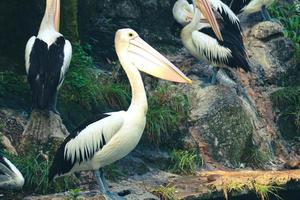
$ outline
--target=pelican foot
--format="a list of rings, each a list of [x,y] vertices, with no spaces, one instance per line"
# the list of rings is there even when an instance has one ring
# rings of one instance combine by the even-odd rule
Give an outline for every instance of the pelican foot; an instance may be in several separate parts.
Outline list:
[[[104,195],[105,199],[108,200],[126,200],[126,198],[120,196],[116,193],[111,192],[107,191]]]

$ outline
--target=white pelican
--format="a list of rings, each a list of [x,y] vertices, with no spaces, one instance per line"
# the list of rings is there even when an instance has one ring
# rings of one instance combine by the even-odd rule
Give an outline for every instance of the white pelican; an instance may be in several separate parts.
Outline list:
[[[0,188],[3,189],[20,189],[23,187],[24,183],[24,179],[22,175],[18,169],[6,158],[4,156],[0,155]]]
[[[33,108],[45,110],[51,110],[56,112],[56,99],[58,90],[64,80],[64,76],[70,64],[72,53],[72,47],[69,41],[64,38],[62,34],[59,33],[60,11],[60,0],[47,0],[45,13],[42,21],[40,27],[37,37],[31,37],[27,43],[25,52],[26,70],[29,83],[32,91],[33,99]]]
[[[271,18],[267,10],[267,7],[271,5],[274,1],[275,0],[221,0],[228,5],[229,5],[233,12],[234,12],[237,14],[246,14],[246,15],[260,11],[261,11],[263,19],[266,20],[271,20]]]
[[[206,22],[205,19],[199,10],[195,7],[193,13],[188,14],[181,9],[177,4],[189,3],[185,0],[178,0],[174,6],[173,13],[175,19],[179,19],[178,22],[185,21],[182,25],[186,24],[188,22],[189,16],[193,16],[189,24],[185,25],[181,32],[181,38],[184,45],[189,52],[195,57],[199,59],[205,59],[211,63],[220,66],[226,66],[230,68],[243,68],[246,72],[250,71],[250,67],[248,63],[248,57],[245,50],[239,21],[236,15],[230,10],[228,6],[223,3],[219,0],[212,0],[208,1],[211,5],[212,8],[217,15],[221,17],[218,21],[220,26],[221,34],[223,40],[220,40],[215,34],[209,23]],[[212,81],[214,82],[215,75]],[[194,0],[194,4],[197,2]]]
[[[49,179],[51,180],[56,177],[70,174],[77,171],[90,170],[94,170],[99,189],[103,194],[111,198],[118,198],[108,191],[107,185],[103,175],[102,168],[122,158],[132,151],[138,143],[144,130],[146,122],[146,115],[148,108],[146,95],[143,82],[139,70],[159,78],[171,81],[186,83],[191,83],[191,80],[189,79],[167,59],[140,38],[138,34],[133,29],[121,29],[116,32],[115,39],[115,46],[117,54],[121,64],[127,75],[131,86],[132,96],[131,103],[127,111],[123,111],[108,113],[109,116],[91,124],[77,134],[76,133],[67,137],[58,150],[55,157],[49,172]]]

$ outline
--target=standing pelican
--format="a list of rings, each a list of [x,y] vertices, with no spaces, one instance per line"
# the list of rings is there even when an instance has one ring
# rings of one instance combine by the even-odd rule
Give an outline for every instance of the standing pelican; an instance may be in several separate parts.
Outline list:
[[[248,58],[245,50],[239,21],[235,14],[230,10],[228,6],[223,3],[219,0],[210,0],[209,3],[216,14],[221,17],[218,21],[220,26],[221,35],[223,40],[221,40],[215,35],[213,30],[200,11],[194,6],[194,11],[188,15],[189,16],[193,16],[189,24],[185,25],[181,32],[181,38],[184,45],[189,52],[195,57],[199,59],[205,59],[211,63],[220,66],[225,66],[231,68],[243,68],[246,72],[250,71],[250,67],[248,63]],[[185,12],[183,14],[182,10],[177,4],[183,4],[184,2],[189,3],[185,0],[178,0],[174,6],[173,13],[175,19],[179,19],[178,22],[185,21],[182,25],[186,24],[189,18]],[[216,81],[214,76],[212,82]],[[194,0],[193,4],[196,5],[196,1]]]
[[[132,151],[138,143],[144,130],[146,122],[146,115],[148,108],[147,100],[143,82],[139,70],[159,78],[171,81],[186,83],[192,83],[185,75],[163,56],[144,41],[139,36],[133,29],[121,29],[116,32],[115,39],[115,46],[117,54],[121,64],[127,75],[131,86],[132,96],[131,103],[127,111],[123,111],[108,113],[109,116],[91,124],[77,134],[68,136],[57,151],[55,158],[49,172],[49,179],[51,180],[56,177],[70,174],[77,171],[90,170],[94,170],[100,192],[111,198],[116,198],[116,196],[108,191],[108,188],[101,169],[105,166],[110,164],[122,158]]]
[[[37,37],[31,37],[27,43],[25,52],[26,70],[28,81],[32,90],[33,100],[33,109],[51,110],[56,112],[56,102],[58,90],[64,80],[64,76],[70,64],[72,53],[72,48],[70,42],[64,38],[62,34],[59,33],[60,11],[60,0],[47,0],[45,13],[42,21],[40,27]]]
[[[260,11],[261,11],[263,19],[266,20],[271,20],[271,18],[267,10],[267,7],[271,5],[274,1],[275,0],[221,0],[225,3],[231,8],[234,13],[239,14],[246,14],[246,15]]]
[[[0,155],[0,188],[3,189],[20,189],[23,187],[24,183],[24,179],[22,175],[18,169],[6,158],[4,156]]]

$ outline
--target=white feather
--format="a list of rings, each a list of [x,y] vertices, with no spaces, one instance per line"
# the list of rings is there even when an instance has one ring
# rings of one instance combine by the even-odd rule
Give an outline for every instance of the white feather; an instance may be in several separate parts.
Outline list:
[[[263,6],[266,6],[267,7],[272,4],[274,0],[252,0],[251,2],[242,9],[242,13],[244,14],[248,14],[257,12],[261,10]]]
[[[21,188],[24,184],[24,179],[22,175],[18,169],[7,159],[4,156],[3,159],[9,167],[8,169],[7,166],[2,163],[0,163],[0,170],[6,175],[0,175],[0,188],[11,189],[16,189]]]
[[[64,60],[63,65],[61,69],[60,79],[59,83],[60,82],[58,87],[59,89],[62,84],[64,79],[65,74],[67,71],[69,67],[71,61],[72,55],[72,48],[71,43],[67,40],[65,40],[64,53]]]
[[[30,56],[34,43],[36,39],[35,35],[34,37],[33,35],[28,41],[26,45],[25,54],[25,61],[26,71],[27,75],[29,73],[30,63]]]
[[[228,48],[227,48],[220,46],[217,40],[197,30],[192,32],[192,40],[196,48],[197,53],[198,55],[202,55],[202,57],[204,57],[208,56],[209,61],[210,60],[214,60],[216,59],[224,62],[225,61],[227,60],[230,55],[231,57],[231,50]],[[205,51],[205,55],[204,53]]]
[[[110,140],[118,131],[122,127],[124,120],[124,111],[120,111],[115,114],[93,123],[88,126],[83,130],[73,139],[68,142],[65,147],[65,159],[71,159],[72,162],[78,162],[80,153],[84,159],[84,153],[83,149],[86,149],[90,154],[94,153],[101,149],[96,149],[99,148],[101,143],[103,144],[102,138],[104,135],[107,144]],[[76,153],[76,158],[75,156]]]
[[[220,11],[221,13],[224,12],[227,16],[228,14],[228,16],[232,23],[237,23],[235,24],[239,23],[239,19],[238,18],[230,8],[225,4],[219,0],[210,0],[209,2],[211,6],[214,11]]]

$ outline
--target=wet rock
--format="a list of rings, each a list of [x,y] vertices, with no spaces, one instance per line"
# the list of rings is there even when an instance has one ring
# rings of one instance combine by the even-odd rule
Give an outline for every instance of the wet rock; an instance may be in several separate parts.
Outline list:
[[[247,50],[251,63],[260,80],[268,84],[274,84],[279,86],[283,86],[289,82],[289,76],[293,74],[295,70],[296,63],[294,57],[294,48],[292,42],[288,39],[283,36],[283,28],[280,24],[272,22],[261,22],[254,26],[249,28],[249,27],[245,29],[245,46]]]
[[[204,143],[208,145],[208,154],[215,160],[219,162],[225,163],[229,161],[232,165],[233,164],[242,162],[243,153],[247,150],[248,145],[251,140],[253,129],[250,118],[243,106],[243,102],[239,98],[231,89],[220,85],[201,88],[195,80],[189,95],[191,109],[190,114],[190,119],[193,126],[199,130],[198,134],[202,138]]]

